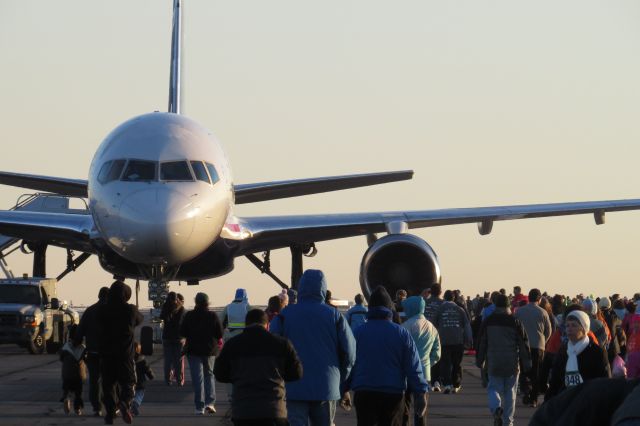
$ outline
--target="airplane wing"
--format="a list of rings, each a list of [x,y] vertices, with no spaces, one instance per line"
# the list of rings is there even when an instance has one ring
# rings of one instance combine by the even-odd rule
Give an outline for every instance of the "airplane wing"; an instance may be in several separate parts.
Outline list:
[[[478,223],[481,235],[489,233],[494,221],[583,214],[594,214],[597,224],[604,224],[604,213],[640,209],[640,199],[623,200],[506,206],[471,208],[461,208],[404,212],[400,211],[392,212],[314,215],[238,218],[238,224],[228,225],[222,237],[241,240],[239,255],[261,251],[287,247],[295,243],[308,243],[375,233],[386,231],[389,224],[402,222],[407,224],[408,228],[417,228],[470,223]]]
[[[253,203],[257,202],[334,191],[380,184],[411,179],[414,171],[406,170],[402,171],[337,176],[292,180],[234,185],[235,204]]]
[[[0,235],[38,242],[43,241],[49,244],[85,252],[94,253],[95,251],[90,242],[90,235],[94,227],[92,215],[85,214],[51,213],[22,211],[0,211]]]
[[[62,195],[78,197],[87,197],[87,180],[72,179],[16,173],[4,172],[0,172],[0,184],[3,184],[18,187],[26,188],[34,190],[54,193]]]
[[[337,176],[292,180],[234,185],[235,200],[236,204],[250,203],[334,191],[412,179],[413,171],[401,171]],[[68,196],[87,197],[87,180],[54,177],[6,172],[0,172],[0,184],[53,193]]]

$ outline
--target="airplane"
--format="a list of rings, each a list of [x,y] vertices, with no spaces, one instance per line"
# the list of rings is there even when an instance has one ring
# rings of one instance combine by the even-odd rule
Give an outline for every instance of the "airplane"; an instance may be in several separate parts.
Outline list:
[[[290,248],[292,255],[292,286],[302,272],[302,257],[315,254],[315,242],[366,235],[369,245],[360,263],[360,285],[366,298],[380,284],[392,294],[401,287],[413,296],[442,279],[441,268],[435,251],[426,241],[408,231],[417,228],[472,223],[477,223],[480,234],[490,235],[495,221],[582,214],[592,214],[597,225],[604,224],[605,213],[640,209],[640,199],[431,210],[261,217],[238,217],[233,213],[236,205],[335,191],[411,179],[413,170],[241,184],[234,184],[229,163],[220,143],[205,127],[181,113],[181,66],[182,0],[174,0],[171,48],[168,112],[153,112],[134,117],[118,126],[104,139],[93,158],[87,180],[4,172],[0,172],[0,183],[68,197],[80,197],[88,199],[88,209],[82,213],[16,210],[0,211],[0,234],[22,241],[22,245],[34,252],[34,276],[45,276],[46,247],[51,245],[83,253],[75,259],[69,258],[68,268],[75,269],[89,256],[96,255],[103,269],[120,278],[148,280],[155,290],[154,304],[160,303],[170,281],[183,281],[192,284],[232,272],[236,258],[244,256],[283,286],[288,286],[270,271],[269,253],[273,250]],[[264,261],[255,254],[265,252]]]

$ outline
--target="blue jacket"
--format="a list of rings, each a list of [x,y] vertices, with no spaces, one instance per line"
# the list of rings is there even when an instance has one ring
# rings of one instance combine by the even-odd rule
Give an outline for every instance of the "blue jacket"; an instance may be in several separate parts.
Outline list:
[[[418,351],[426,380],[429,382],[431,378],[430,374],[431,366],[438,362],[441,356],[440,340],[438,332],[436,328],[431,322],[427,320],[423,314],[425,307],[425,300],[420,296],[411,296],[402,302],[405,313],[408,319],[401,325],[411,334]]]
[[[415,393],[422,393],[427,392],[427,383],[423,374],[423,369],[417,349],[411,336],[408,331],[391,321],[392,311],[383,307],[369,307],[368,322],[357,329],[355,333],[357,348],[357,359],[351,375],[349,387],[355,391],[363,390],[398,394],[403,393],[408,386],[409,391]]]
[[[346,320],[335,308],[324,303],[327,288],[323,273],[318,270],[306,270],[299,282],[298,304],[289,305],[276,317],[270,322],[270,332],[288,338],[292,343],[303,365],[303,378],[297,381],[286,383],[287,400],[322,401],[341,399],[340,385],[348,376],[355,361],[355,341]]]
[[[354,332],[360,326],[367,322],[367,317],[366,317],[368,310],[366,306],[360,304],[356,304],[348,310],[346,314],[346,318],[351,328],[352,332]]]

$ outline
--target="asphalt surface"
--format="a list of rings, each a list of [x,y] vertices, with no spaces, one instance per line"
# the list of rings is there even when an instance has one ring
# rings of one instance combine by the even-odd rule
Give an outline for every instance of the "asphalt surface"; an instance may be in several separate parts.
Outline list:
[[[65,415],[59,400],[62,394],[60,377],[61,367],[57,355],[31,355],[25,350],[13,345],[0,345],[0,425],[104,425],[103,419],[91,416],[87,388],[85,384],[85,405],[90,414],[81,416]],[[140,416],[135,418],[133,423],[139,425],[232,425],[223,415],[229,408],[225,386],[221,384],[216,384],[217,400],[217,414],[209,416],[194,416],[193,395],[187,366],[187,381],[184,387],[168,387],[162,380],[162,367],[161,346],[156,345],[154,355],[148,358],[157,376],[156,380],[147,382],[145,397]],[[465,356],[464,363],[463,390],[457,395],[430,394],[428,422],[430,426],[446,425],[483,426],[494,425],[486,404],[486,392],[480,384],[479,371],[472,364],[472,358]],[[356,425],[355,411],[348,412],[338,409],[335,422],[337,426]],[[516,425],[526,425],[534,410],[519,403],[516,409]],[[114,424],[125,424],[120,418]]]

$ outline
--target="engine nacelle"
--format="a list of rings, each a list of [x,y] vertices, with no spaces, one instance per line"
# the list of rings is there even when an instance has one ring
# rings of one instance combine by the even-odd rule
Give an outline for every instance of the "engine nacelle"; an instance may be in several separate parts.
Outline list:
[[[424,289],[429,288],[432,284],[441,282],[440,268],[436,253],[425,241],[415,235],[407,234],[391,234],[379,239],[370,246],[363,256],[360,269],[360,283],[363,294],[367,301],[375,288],[380,285],[386,288],[393,299],[397,290],[402,289],[406,290],[409,296],[420,295]]]

